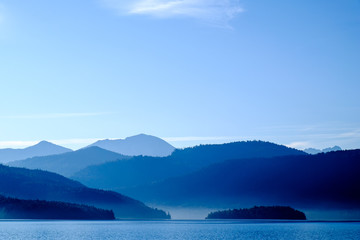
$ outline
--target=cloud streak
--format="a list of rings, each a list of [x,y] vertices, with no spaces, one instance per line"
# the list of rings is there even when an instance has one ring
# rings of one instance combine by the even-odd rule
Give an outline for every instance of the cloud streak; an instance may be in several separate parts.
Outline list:
[[[111,114],[108,112],[92,112],[94,113],[88,112],[90,113],[59,113],[39,114],[19,115],[6,115],[0,116],[0,119],[49,119],[64,118],[83,117],[87,117],[104,115]]]
[[[243,11],[238,2],[238,0],[137,0],[133,1],[125,0],[101,0],[108,6],[114,8],[121,14],[138,15],[145,15],[160,18],[186,17],[191,18],[198,19],[215,24],[227,24],[227,22]]]
[[[289,144],[286,144],[287,147],[298,149],[303,149],[311,147],[311,143],[306,141],[303,141],[299,142],[293,142]]]
[[[79,146],[83,147],[87,145],[89,145],[97,141],[103,139],[101,138],[73,138],[69,139],[54,139],[46,140],[54,144],[68,146],[71,148],[74,148],[71,146]],[[35,145],[36,144],[40,142],[42,140],[35,140],[37,141],[31,140],[27,140],[29,141],[23,140],[25,141],[0,141],[0,149],[7,148],[24,148]]]
[[[186,141],[184,142],[191,141],[218,141],[222,140],[227,141],[233,141],[238,140],[244,138],[242,137],[221,136],[212,136],[208,137],[198,136],[188,136],[184,137],[165,137],[161,139],[164,139],[165,141],[174,142],[181,142]]]
[[[22,148],[34,145],[38,143],[40,141],[0,141],[0,149],[7,148]]]

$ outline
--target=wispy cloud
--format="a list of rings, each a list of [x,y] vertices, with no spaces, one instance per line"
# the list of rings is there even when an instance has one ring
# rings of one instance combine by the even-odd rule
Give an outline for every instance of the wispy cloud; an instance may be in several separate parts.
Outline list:
[[[221,140],[225,141],[229,141],[242,139],[242,137],[238,137],[222,136],[212,136],[208,137],[200,136],[187,136],[185,137],[165,137],[161,139],[164,139],[166,141],[173,142],[177,142],[200,141],[221,141]]]
[[[302,141],[300,142],[293,142],[289,144],[286,144],[287,147],[299,149],[303,149],[311,147],[311,143],[310,142]]]
[[[84,146],[89,145],[99,140],[102,140],[102,138],[71,138],[73,139],[68,139],[52,140],[48,140],[51,142],[60,145],[64,145],[68,146],[75,145],[82,145]]]
[[[5,148],[22,148],[37,144],[40,141],[0,141],[0,149]]]
[[[1,116],[0,114],[0,119],[41,119],[58,118],[62,118],[81,117],[87,117],[104,115],[111,114],[110,112],[90,112],[86,113],[59,113],[39,114],[19,115],[5,115]]]
[[[237,0],[132,0],[134,1],[126,0],[102,0],[106,5],[116,9],[120,14],[141,15],[146,15],[160,18],[183,17],[188,17],[202,20],[214,24],[227,24],[227,22],[243,11],[243,9]]]
[[[340,145],[346,149],[359,148],[360,132],[360,128],[325,128],[318,131],[317,132],[315,128],[313,131],[307,133],[299,132],[298,134],[292,135],[292,138],[297,139],[301,139],[300,141],[290,142],[289,144],[285,144],[286,146],[299,149],[311,148],[314,147],[319,149],[329,147],[336,145]]]
[[[317,148],[321,149],[337,145],[345,149],[359,148],[360,138],[360,128],[350,126],[342,127],[323,126],[321,126],[289,126],[277,127],[275,126],[262,128],[258,131],[254,132],[254,135],[232,136],[196,136],[174,137],[164,137],[163,139],[171,143],[177,147],[186,147],[201,144],[220,143],[249,140],[258,140],[274,142],[278,144],[282,144],[292,148],[300,149],[311,148]]]
[[[202,144],[219,144],[233,142],[246,140],[253,139],[253,138],[240,137],[236,136],[185,136],[181,137],[162,137],[162,139],[170,143],[174,146],[178,148],[182,148],[194,146]]]
[[[98,138],[72,138],[70,139],[51,139],[46,141],[48,141],[55,144],[65,146],[72,148],[77,147],[83,147],[91,144],[102,139]],[[23,148],[27,147],[32,146],[40,142],[41,141],[40,139],[35,141],[34,140],[30,140],[26,141],[27,140],[21,141],[0,141],[0,149],[5,148]]]

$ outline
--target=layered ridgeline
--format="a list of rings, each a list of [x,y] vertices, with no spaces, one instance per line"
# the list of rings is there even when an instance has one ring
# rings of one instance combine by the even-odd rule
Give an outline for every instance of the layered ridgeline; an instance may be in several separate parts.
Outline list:
[[[17,160],[20,160],[37,156],[45,156],[49,155],[60,154],[73,151],[71,149],[65,148],[46,141],[42,141],[37,144],[33,146],[22,149],[13,149],[9,148],[5,149],[0,149],[0,163],[5,163]]]
[[[23,200],[12,198],[8,198],[0,195],[0,219],[49,219],[84,220],[111,220],[115,219],[113,212],[110,210],[106,210],[84,205],[70,203],[50,201],[34,200]]]
[[[150,184],[146,186],[127,189],[127,194],[148,203],[170,206],[187,206],[217,208],[226,208],[240,206],[246,207],[255,205],[290,205],[298,208],[310,210],[341,210],[360,209],[360,150],[348,150],[311,155],[284,156],[280,157],[230,160],[214,164],[190,174],[165,180],[161,182]]]
[[[173,177],[187,174],[200,169],[211,164],[230,159],[234,159],[281,156],[290,155],[304,155],[307,153],[272,143],[259,141],[248,141],[246,142],[237,142],[224,144],[206,145],[202,145],[190,148],[180,149],[176,149],[171,156],[165,157],[134,157],[130,159],[106,163],[96,166],[91,166],[80,171],[74,174],[72,178],[92,187],[115,190],[120,192],[125,191],[136,186],[143,185]]]
[[[39,169],[54,172],[62,175],[68,177],[72,176],[75,173],[91,165],[95,165],[113,161],[117,160],[121,160],[131,158],[126,156],[97,147],[88,147],[75,151],[62,154],[53,155],[40,157],[35,157],[23,160],[15,161],[8,163],[9,166],[20,167],[31,169]]]
[[[335,151],[341,151],[342,149],[338,146],[333,146],[335,147],[331,147],[320,150],[321,149],[309,148],[303,150],[303,151],[309,154],[313,154],[324,153]]]
[[[306,217],[304,213],[287,206],[257,206],[247,209],[238,209],[219,211],[209,213],[206,219],[267,219],[290,220],[306,220]]]
[[[62,154],[43,156],[44,154],[39,157],[33,157],[7,163],[9,166],[22,167],[33,169],[39,169],[54,172],[62,175],[68,177],[72,176],[75,173],[91,165],[97,165],[118,160],[128,159],[134,155],[165,156],[169,155],[173,152],[175,148],[163,140],[159,138],[147,135],[142,134],[124,139],[112,140],[102,140],[90,145],[89,146],[79,150]]]
[[[141,156],[139,155],[147,156],[162,157],[171,155],[171,154],[175,149],[174,147],[165,141],[157,137],[143,134],[133,136],[122,139],[117,139],[111,140],[107,139],[98,141],[88,146],[89,147],[97,146],[98,147],[124,155],[131,156]]]
[[[11,167],[0,165],[0,194],[7,197],[31,200],[37,200],[58,201],[71,203],[84,204],[114,211],[116,218],[139,219],[166,219],[171,217],[161,210],[150,208],[141,202],[115,192],[99,190],[86,187],[80,183],[66,178],[60,175],[54,173],[38,170],[33,170]]]

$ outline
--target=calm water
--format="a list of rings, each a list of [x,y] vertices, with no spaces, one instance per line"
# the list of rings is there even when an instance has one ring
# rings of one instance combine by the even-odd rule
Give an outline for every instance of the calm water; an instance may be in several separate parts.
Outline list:
[[[191,240],[202,239],[206,240],[221,239],[241,239],[270,240],[277,239],[292,240],[297,239],[305,240],[309,239],[320,240],[326,239],[337,240],[356,240],[360,239],[360,223],[350,222],[346,223],[336,222],[259,222],[234,221],[0,221],[0,239],[85,239],[89,240],[94,239],[157,239],[168,239]]]

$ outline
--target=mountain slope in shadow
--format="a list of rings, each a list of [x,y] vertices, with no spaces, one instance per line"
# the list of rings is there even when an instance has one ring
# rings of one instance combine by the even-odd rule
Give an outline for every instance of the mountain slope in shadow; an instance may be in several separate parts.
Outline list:
[[[114,190],[122,192],[128,188],[163,180],[167,178],[183,175],[200,169],[214,163],[230,159],[254,158],[259,157],[269,157],[289,155],[307,155],[304,152],[294,149],[272,143],[259,141],[249,141],[245,142],[237,142],[224,144],[202,145],[196,147],[181,149],[176,149],[171,156],[165,157],[134,157],[130,159],[112,162],[86,168],[74,174],[72,178],[92,187]]]
[[[229,160],[214,164],[190,174],[131,189],[126,189],[126,194],[148,203],[166,206],[184,206],[225,207],[263,205],[290,205],[301,208],[312,209],[360,209],[360,150],[349,150],[309,155],[285,156],[270,158],[262,158]]]
[[[150,208],[141,202],[115,192],[88,188],[80,183],[66,178],[57,174],[40,170],[33,170],[11,167],[0,165],[0,194],[7,197],[31,200],[37,200],[58,201],[72,203],[83,204],[105,209],[109,209],[113,210],[117,218],[144,219],[166,219],[171,217],[161,210]]]
[[[8,163],[9,166],[20,167],[31,169],[37,169],[49,171],[57,173],[62,175],[68,177],[72,175],[76,172],[81,170],[91,165],[95,165],[113,161],[117,160],[128,159],[129,157],[97,147],[88,147],[75,151],[62,154],[39,157],[35,157],[23,160]]]
[[[111,220],[115,219],[114,215],[112,211],[97,208],[84,205],[70,203],[50,201],[36,200],[24,200],[12,198],[7,198],[0,195],[0,219],[53,219],[76,220]]]

